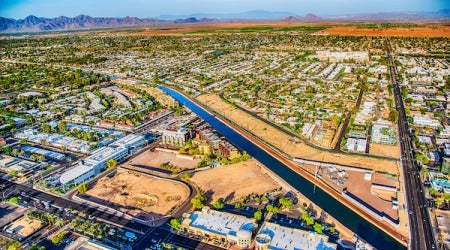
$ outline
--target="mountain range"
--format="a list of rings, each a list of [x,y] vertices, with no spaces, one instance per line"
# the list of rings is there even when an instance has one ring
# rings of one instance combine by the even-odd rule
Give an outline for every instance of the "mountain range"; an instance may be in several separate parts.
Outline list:
[[[126,17],[121,18],[99,17],[92,17],[85,15],[80,15],[72,18],[63,16],[51,18],[38,17],[31,15],[23,19],[15,20],[15,19],[0,17],[0,32],[35,32],[42,31],[65,30],[73,30],[94,28],[127,26],[151,24],[162,22],[161,21],[153,18],[148,18]]]
[[[218,14],[198,13],[190,15],[162,15],[156,18],[140,18],[127,16],[122,18],[104,17],[92,17],[85,15],[80,15],[72,18],[63,16],[52,18],[37,17],[32,15],[18,20],[4,17],[0,17],[0,32],[4,33],[25,32],[35,32],[61,30],[71,30],[88,29],[110,27],[136,26],[163,23],[187,23],[233,21],[266,20],[275,20],[293,22],[309,22],[332,21],[407,21],[430,20],[450,20],[450,9],[444,9],[439,11],[429,12],[408,12],[374,13],[320,17],[313,14],[308,14],[304,17],[291,12],[274,12],[257,10],[239,13]]]

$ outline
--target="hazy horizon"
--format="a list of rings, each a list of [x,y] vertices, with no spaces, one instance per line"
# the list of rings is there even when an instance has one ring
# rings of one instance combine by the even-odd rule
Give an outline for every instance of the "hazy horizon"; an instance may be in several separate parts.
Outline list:
[[[166,0],[162,3],[156,0],[130,0],[125,2],[116,0],[80,0],[76,1],[70,0],[0,0],[0,16],[9,18],[22,19],[30,15],[49,18],[61,16],[74,17],[83,14],[95,17],[120,17],[131,16],[143,18],[148,17],[156,17],[164,15],[188,15],[198,13],[219,14],[238,13],[256,10],[261,10],[275,12],[291,12],[301,16],[311,13],[321,16],[389,12],[400,12],[407,11],[412,12],[433,11],[450,8],[450,3],[445,0],[433,0],[429,1],[413,0],[400,0],[396,1],[386,0],[317,0],[313,2],[306,0],[248,0],[244,2],[237,0]]]

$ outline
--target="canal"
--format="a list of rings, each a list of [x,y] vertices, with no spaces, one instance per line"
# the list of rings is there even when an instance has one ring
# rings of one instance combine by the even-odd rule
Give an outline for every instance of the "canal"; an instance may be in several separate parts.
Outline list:
[[[316,188],[314,193],[314,185],[309,181],[296,173],[288,167],[251,142],[231,128],[175,90],[162,86],[158,87],[173,97],[180,103],[187,107],[207,122],[235,145],[244,150],[279,176],[324,210],[362,238],[378,249],[387,249],[391,250],[398,249],[407,249],[383,231],[376,227],[329,195],[320,188]]]

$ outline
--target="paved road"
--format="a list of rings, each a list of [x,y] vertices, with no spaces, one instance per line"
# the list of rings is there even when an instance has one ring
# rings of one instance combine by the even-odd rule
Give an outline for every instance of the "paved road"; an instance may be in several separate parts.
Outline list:
[[[429,215],[426,205],[426,200],[423,192],[423,188],[419,173],[419,168],[414,159],[414,155],[411,136],[406,115],[399,85],[397,78],[397,71],[391,54],[390,53],[390,46],[388,41],[386,41],[386,52],[389,59],[391,80],[394,87],[394,94],[396,109],[399,111],[398,126],[401,150],[401,159],[405,188],[405,194],[407,198],[407,202],[409,213],[409,224],[410,234],[409,249],[416,250],[434,249],[435,245],[435,242]]]

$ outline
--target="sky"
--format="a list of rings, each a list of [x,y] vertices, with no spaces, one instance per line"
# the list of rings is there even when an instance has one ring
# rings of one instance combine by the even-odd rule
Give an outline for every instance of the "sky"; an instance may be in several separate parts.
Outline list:
[[[73,17],[82,14],[98,17],[123,17],[128,16],[141,17],[157,17],[161,15],[182,15],[198,13],[236,13],[254,10],[279,11],[286,11],[301,15],[312,13],[321,16],[368,13],[407,11],[434,11],[450,7],[450,1],[446,0],[0,0],[0,16],[17,19],[22,19],[29,15],[34,15],[40,17],[50,17],[64,16]]]

